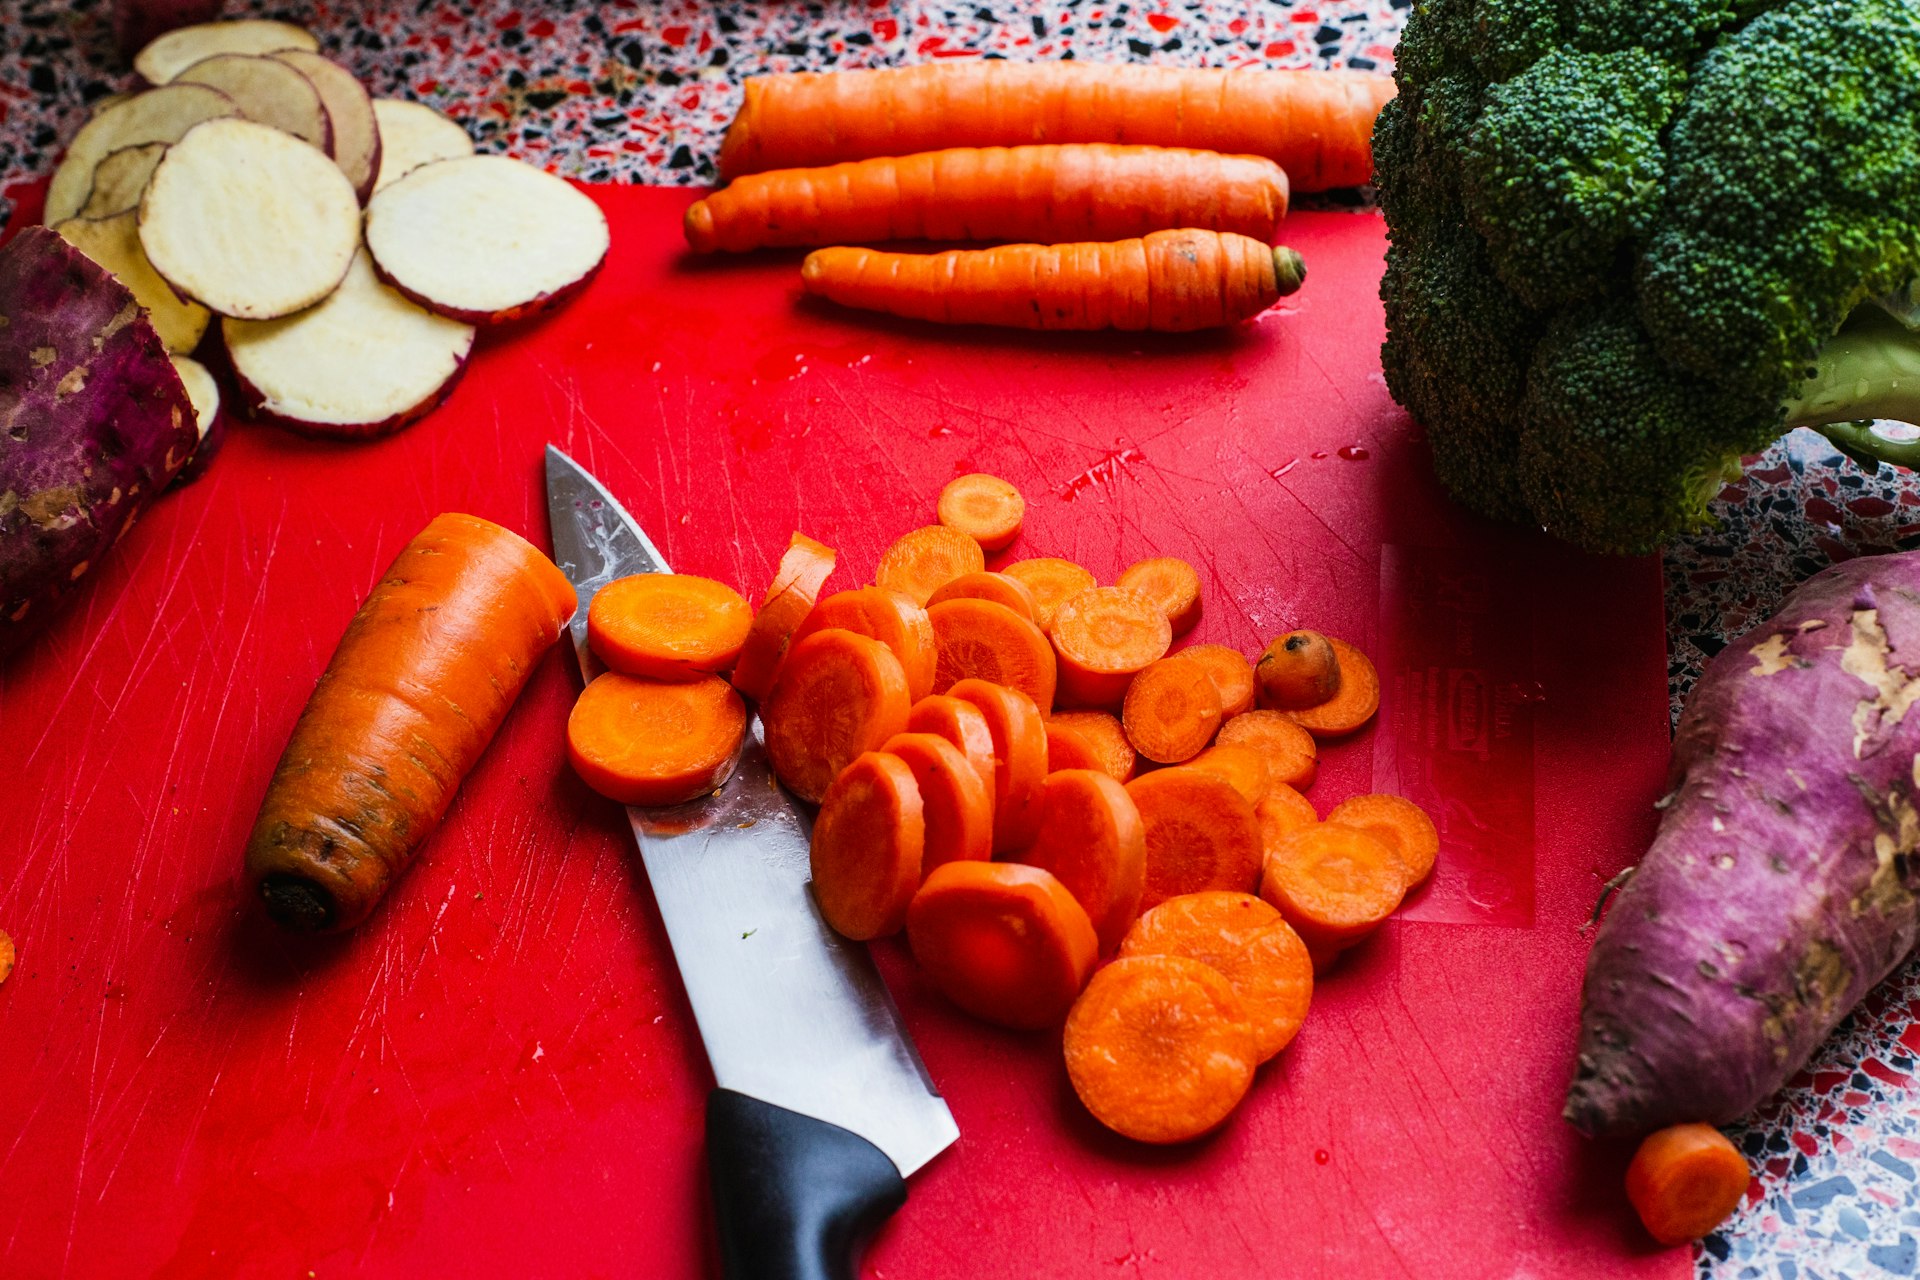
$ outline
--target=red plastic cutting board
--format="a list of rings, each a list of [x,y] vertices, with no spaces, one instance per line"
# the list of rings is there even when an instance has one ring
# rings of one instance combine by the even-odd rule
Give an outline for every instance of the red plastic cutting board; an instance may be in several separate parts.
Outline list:
[[[1378,658],[1387,689],[1378,726],[1326,751],[1316,804],[1380,786],[1415,796],[1441,816],[1446,843],[1432,887],[1320,985],[1308,1025],[1218,1137],[1176,1150],[1144,1150],[1101,1132],[1071,1098],[1054,1034],[1014,1035],[959,1017],[920,984],[897,944],[879,959],[963,1137],[913,1181],[911,1199],[868,1256],[871,1277],[1685,1276],[1688,1254],[1646,1246],[1620,1194],[1621,1150],[1582,1143],[1555,1116],[1571,1053],[1585,920],[1601,883],[1646,841],[1667,747],[1664,650],[1655,564],[1592,560],[1462,515],[1433,486],[1424,448],[1378,376],[1380,224],[1369,215],[1301,214],[1287,228],[1313,272],[1304,293],[1240,332],[1183,338],[1002,336],[882,323],[800,303],[793,257],[690,263],[676,232],[687,192],[607,188],[615,255],[588,295],[548,323],[488,340],[447,407],[394,440],[341,447],[240,426],[208,476],[157,505],[76,607],[0,673],[8,777],[0,808],[0,925],[19,942],[20,967],[0,991],[0,1276],[700,1277],[713,1267],[698,1124],[708,1072],[624,821],[566,772],[560,731],[577,677],[556,649],[422,857],[370,924],[318,944],[280,936],[243,907],[241,844],[286,735],[350,614],[397,549],[437,511],[470,510],[545,539],[539,448],[555,440],[603,477],[679,567],[758,590],[796,527],[841,548],[840,585],[856,585],[956,472],[992,470],[1029,495],[1028,528],[1013,554],[1072,556],[1105,578],[1146,555],[1182,555],[1204,569],[1207,614],[1196,637],[1243,647],[1302,623],[1352,638]]]

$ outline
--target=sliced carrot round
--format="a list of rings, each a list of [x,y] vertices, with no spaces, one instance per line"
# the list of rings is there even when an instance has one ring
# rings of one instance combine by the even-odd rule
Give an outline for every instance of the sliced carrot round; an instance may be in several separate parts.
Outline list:
[[[970,679],[955,683],[948,695],[975,706],[984,716],[992,737],[995,766],[995,853],[1005,853],[1030,844],[1038,818],[1034,805],[1047,773],[1045,723],[1032,701],[1026,695],[986,681]]]
[[[1313,736],[1293,721],[1287,713],[1259,710],[1245,713],[1226,722],[1216,739],[1219,744],[1244,746],[1259,751],[1266,757],[1271,780],[1302,790],[1310,787],[1317,774],[1317,744]]]
[[[1039,824],[1031,846],[1010,856],[1018,862],[1047,869],[1059,879],[1088,912],[1103,952],[1116,947],[1137,914],[1145,874],[1145,835],[1139,812],[1124,787],[1101,771],[1067,770],[1048,775],[1038,799]]]
[[[931,606],[957,599],[981,599],[1004,606],[1031,622],[1035,621],[1036,613],[1034,597],[1027,587],[1018,580],[999,573],[981,572],[965,574],[947,583],[934,592],[927,603]]]
[[[1311,802],[1291,785],[1279,782],[1270,782],[1267,791],[1255,808],[1261,828],[1264,849],[1271,850],[1281,837],[1302,827],[1314,825],[1320,820]]]
[[[904,672],[890,649],[871,638],[838,629],[819,632],[794,645],[761,711],[768,761],[779,780],[802,799],[818,803],[841,770],[862,753],[878,750],[887,739],[906,729],[910,704]]]
[[[836,553],[825,545],[796,532],[793,536],[742,647],[731,678],[735,688],[754,701],[764,701],[793,642],[794,634],[812,611],[823,585],[835,567]]]
[[[1224,778],[1257,807],[1266,795],[1270,785],[1268,766],[1264,756],[1252,748],[1235,745],[1216,745],[1205,750],[1186,763],[1186,767],[1212,773]]]
[[[1380,687],[1377,671],[1364,653],[1345,641],[1329,637],[1329,642],[1338,658],[1341,675],[1339,689],[1331,700],[1311,707],[1280,712],[1319,738],[1340,737],[1358,730],[1372,719],[1379,707]]]
[[[1254,668],[1246,657],[1237,650],[1225,645],[1207,644],[1188,646],[1175,656],[1201,663],[1213,678],[1220,695],[1224,717],[1229,720],[1253,708],[1255,696]]]
[[[1097,972],[1068,1015],[1064,1036],[1066,1067],[1074,1090],[1093,1117],[1113,1131],[1142,1142],[1165,1144],[1191,1140],[1212,1131],[1228,1117],[1249,1088],[1259,1059],[1256,1035],[1242,1003],[1227,980],[1209,966],[1180,956],[1155,955],[1118,959]]]
[[[1138,766],[1138,755],[1126,735],[1120,720],[1108,712],[1093,710],[1055,711],[1048,720],[1050,730],[1055,726],[1074,733],[1093,749],[1098,761],[1097,766],[1123,785],[1133,778]]]
[[[583,690],[569,717],[567,731],[569,758],[576,773],[596,792],[626,805],[661,806],[681,803],[712,792],[730,776],[745,733],[748,714],[734,688],[714,676],[691,682],[664,683],[610,672],[600,675]]]
[[[900,538],[881,556],[876,572],[876,585],[901,592],[923,608],[937,589],[960,576],[984,571],[984,557],[980,544],[968,535],[942,525],[914,529]]]
[[[1126,785],[1139,810],[1145,827],[1147,867],[1142,909],[1150,909],[1171,897],[1207,890],[1251,891],[1260,877],[1263,850],[1259,826],[1253,807],[1225,778],[1177,767],[1145,774]]]
[[[1207,747],[1221,727],[1222,715],[1217,687],[1205,667],[1176,658],[1154,661],[1133,678],[1124,697],[1122,722],[1130,742],[1143,757],[1162,764],[1177,764],[1192,759]]]
[[[1080,593],[1062,604],[1054,618],[1051,634],[1058,657],[1061,693],[1078,706],[1111,707],[1120,705],[1135,674],[1165,655],[1172,639],[1171,623],[1150,598],[1121,588],[1095,588]]]
[[[596,591],[589,608],[588,633],[591,650],[614,672],[661,680],[693,680],[728,669],[735,663],[752,623],[752,612],[744,599],[731,588],[714,580],[690,575],[648,573],[617,579]]]
[[[1335,806],[1326,817],[1328,822],[1362,829],[1387,843],[1400,858],[1409,889],[1424,881],[1433,869],[1439,846],[1439,835],[1431,817],[1420,806],[1400,796],[1381,794],[1371,794],[1352,797]]]
[[[880,750],[903,761],[912,772],[924,806],[926,832],[922,866],[925,871],[950,861],[991,859],[992,851],[993,805],[991,789],[960,749],[938,735],[908,731],[889,738]]]
[[[823,629],[843,629],[867,636],[888,646],[900,661],[908,680],[910,694],[916,701],[932,692],[936,668],[937,652],[932,628],[924,609],[900,593],[874,586],[835,593],[820,600],[794,635],[795,643]]]
[[[1242,1001],[1255,1032],[1260,1061],[1274,1057],[1293,1040],[1308,1013],[1313,987],[1313,966],[1305,944],[1273,907],[1254,895],[1214,891],[1171,898],[1144,914],[1129,930],[1120,946],[1120,956],[1175,955],[1203,962],[1226,978]]]
[[[1083,908],[1052,874],[1039,868],[1010,863],[959,861],[936,867],[913,897],[906,916],[907,937],[916,962],[935,987],[957,1006],[987,1021],[1018,1029],[1040,1029],[1058,1024],[1084,986],[1098,955],[1096,936]]]
[[[1337,656],[1328,638],[1314,630],[1297,630],[1275,638],[1266,647],[1254,667],[1259,705],[1271,709],[1297,709],[1319,705],[1334,697],[1339,689],[1341,673]]]
[[[1051,644],[1035,625],[1008,608],[982,599],[959,599],[936,604],[927,611],[936,640],[937,664],[934,691],[944,693],[961,680],[978,679],[1021,691],[1045,714],[1052,709],[1057,681],[1057,661]]]
[[[907,730],[914,733],[929,733],[944,738],[960,750],[977,772],[991,797],[995,792],[997,766],[992,733],[985,715],[972,703],[947,695],[933,695],[916,701],[910,709]]]
[[[1027,586],[1035,602],[1035,622],[1043,630],[1050,633],[1059,607],[1067,600],[1098,585],[1092,573],[1074,562],[1057,558],[1033,558],[1014,562],[1003,567],[999,572]]]
[[[897,932],[905,923],[910,902],[920,883],[926,826],[922,799],[910,767],[899,758],[869,751],[853,760],[828,789],[813,827],[810,860],[814,896],[826,921],[846,938],[863,941]]]
[[[1283,915],[1311,948],[1339,950],[1354,944],[1371,932],[1397,909],[1405,894],[1400,859],[1389,846],[1363,830],[1320,823],[1285,834],[1265,854],[1260,894]]]
[[[1049,719],[1045,726],[1048,750],[1048,775],[1067,770],[1095,770],[1105,773],[1104,764],[1096,748],[1083,733]]]
[[[992,475],[976,473],[956,477],[943,488],[937,504],[938,519],[943,526],[955,529],[975,539],[985,551],[995,551],[1005,548],[1018,536],[1024,519],[1025,504],[1022,496],[1012,484]]]
[[[1201,615],[1202,584],[1198,573],[1191,564],[1179,558],[1163,557],[1141,561],[1124,570],[1116,581],[1116,586],[1145,594],[1156,602],[1168,618],[1174,637],[1184,635],[1196,625]]]
[[[1688,1123],[1659,1130],[1644,1139],[1629,1166],[1626,1177],[1626,1193],[1649,1232],[1664,1245],[1676,1245],[1704,1237],[1724,1222],[1740,1204],[1748,1189],[1751,1177],[1744,1156],[1720,1131],[1706,1124]]]

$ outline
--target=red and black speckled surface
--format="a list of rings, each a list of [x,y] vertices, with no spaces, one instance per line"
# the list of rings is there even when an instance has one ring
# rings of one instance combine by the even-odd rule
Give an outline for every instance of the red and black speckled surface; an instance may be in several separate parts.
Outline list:
[[[620,0],[596,5],[424,0],[280,5],[230,0],[231,14],[280,16],[312,26],[328,54],[350,65],[379,96],[415,96],[462,122],[480,144],[586,180],[692,184],[710,182],[718,140],[738,101],[740,77],[764,71],[888,65],[945,57],[1075,58],[1194,65],[1390,67],[1405,0],[1337,0],[1329,3],[1237,4],[1221,0],[979,0],[974,4],[907,0]],[[1702,1276],[1812,1280],[1915,1274],[1920,1268],[1920,1111],[1913,1089],[1920,1044],[1920,969],[1910,967],[1875,993],[1783,1096],[1735,1132],[1758,1170],[1745,1209],[1698,1253]],[[1920,486],[1905,472],[1866,476],[1811,433],[1797,433],[1754,462],[1715,507],[1720,526],[1666,552],[1671,692],[1678,701],[1708,655],[1767,615],[1792,584],[1839,558],[1920,545]],[[131,79],[113,56],[103,2],[0,0],[0,189],[45,175],[91,104]]]

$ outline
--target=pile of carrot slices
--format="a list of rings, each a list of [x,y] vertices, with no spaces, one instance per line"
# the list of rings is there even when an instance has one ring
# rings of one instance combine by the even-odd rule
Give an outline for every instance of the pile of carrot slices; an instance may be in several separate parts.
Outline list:
[[[1309,630],[1280,635],[1256,661],[1225,645],[1181,643],[1202,617],[1202,577],[1185,561],[1161,557],[1133,565],[1108,586],[1066,559],[1020,558],[986,568],[1020,537],[1025,501],[1005,480],[973,474],[951,481],[937,503],[937,523],[907,532],[880,556],[872,584],[826,594],[836,553],[796,533],[756,612],[725,585],[675,574],[627,578],[602,589],[589,608],[589,640],[611,670],[586,688],[569,723],[569,751],[583,780],[615,800],[656,806],[694,799],[723,784],[746,732],[745,698],[758,704],[770,766],[790,793],[819,807],[811,843],[812,888],[824,918],[846,937],[864,941],[902,932],[926,979],[962,1010],[1007,1028],[1063,1028],[1068,1076],[1089,1111],[1112,1130],[1144,1142],[1183,1142],[1216,1128],[1249,1089],[1258,1065],[1278,1055],[1302,1028],[1316,977],[1371,934],[1431,875],[1441,841],[1429,815],[1398,795],[1354,795],[1321,816],[1309,799],[1321,742],[1360,731],[1378,712],[1380,680],[1356,646]]]

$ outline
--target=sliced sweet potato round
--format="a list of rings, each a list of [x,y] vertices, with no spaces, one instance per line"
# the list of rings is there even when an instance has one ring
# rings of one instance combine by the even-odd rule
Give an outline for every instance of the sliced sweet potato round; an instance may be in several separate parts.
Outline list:
[[[381,152],[374,188],[377,192],[425,164],[474,155],[474,145],[471,137],[461,125],[424,104],[398,99],[375,99],[372,104],[380,141]]]
[[[246,119],[281,130],[331,155],[332,133],[328,113],[315,85],[291,65],[269,57],[224,52],[205,59],[182,71],[171,83],[207,85],[228,95]]]
[[[104,219],[75,218],[61,222],[52,228],[65,240],[115,276],[131,290],[169,350],[182,353],[194,350],[211,322],[210,312],[195,303],[182,301],[150,265],[140,243],[136,211],[128,210]]]
[[[269,56],[299,72],[311,82],[325,108],[331,135],[331,153],[363,204],[370,197],[380,168],[382,148],[381,135],[370,95],[358,79],[344,67],[320,54],[297,49],[275,52]]]
[[[77,215],[88,201],[97,167],[108,154],[124,148],[153,142],[174,143],[199,124],[209,120],[240,115],[238,107],[222,92],[204,85],[178,85],[135,94],[96,113],[69,143],[67,153],[48,186],[43,217],[49,227]]]
[[[218,414],[220,399],[218,384],[206,366],[186,355],[174,354],[172,359],[193,407],[199,439],[205,442]]]
[[[168,148],[165,142],[151,142],[121,148],[104,156],[94,171],[92,187],[78,216],[93,219],[104,218],[136,209],[151,175]]]
[[[318,40],[308,31],[290,23],[267,20],[237,20],[197,24],[179,28],[150,41],[134,58],[134,70],[149,84],[164,85],[198,62],[219,54],[264,54],[286,49],[318,50]]]

